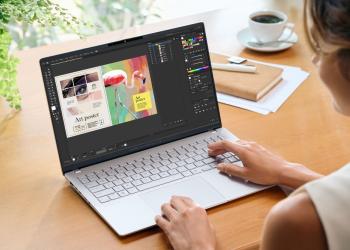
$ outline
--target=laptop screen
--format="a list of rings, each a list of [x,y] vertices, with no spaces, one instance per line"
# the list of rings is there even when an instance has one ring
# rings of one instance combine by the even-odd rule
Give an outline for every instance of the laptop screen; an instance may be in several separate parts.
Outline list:
[[[192,25],[133,38],[54,56],[45,58],[40,61],[55,137],[63,172],[69,171],[185,137],[220,127],[221,123],[219,114],[204,27],[202,23]]]

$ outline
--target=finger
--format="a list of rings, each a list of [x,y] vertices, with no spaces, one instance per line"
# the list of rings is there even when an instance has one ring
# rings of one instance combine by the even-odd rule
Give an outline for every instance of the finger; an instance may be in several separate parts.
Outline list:
[[[171,206],[177,211],[181,213],[181,212],[185,211],[188,207],[187,203],[181,198],[183,197],[176,196],[172,196],[171,200],[170,201]]]
[[[222,149],[214,150],[213,150],[209,148],[208,149],[208,155],[211,156],[216,156],[222,154],[224,154],[226,151]]]
[[[221,141],[215,142],[211,144],[207,145],[209,149],[214,151],[217,150],[222,150],[226,152],[232,152],[238,155],[239,156],[243,154],[245,152],[246,148],[240,143],[242,142],[231,142],[227,140],[223,140]]]
[[[177,211],[172,207],[171,206],[169,203],[166,203],[162,205],[161,208],[162,213],[164,214],[169,221],[171,221],[176,217],[177,213]]]
[[[164,218],[161,216],[157,215],[155,218],[155,221],[158,226],[167,234],[168,232],[169,227],[170,223]]]
[[[246,169],[243,167],[238,166],[234,164],[222,163],[220,163],[217,167],[218,170],[229,175],[236,176],[236,177],[245,178],[246,176]]]
[[[182,199],[185,204],[189,207],[192,207],[197,204],[191,199],[191,198],[183,196],[177,196]]]

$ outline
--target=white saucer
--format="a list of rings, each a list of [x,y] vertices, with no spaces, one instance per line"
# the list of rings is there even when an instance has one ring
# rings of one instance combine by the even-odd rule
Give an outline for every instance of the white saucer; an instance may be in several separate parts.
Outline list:
[[[249,28],[247,27],[239,32],[237,35],[237,38],[242,45],[252,50],[263,52],[272,52],[281,51],[289,48],[293,46],[295,44],[291,43],[277,43],[272,46],[254,46],[250,44],[247,43],[252,42],[257,42],[257,41],[253,36]],[[288,41],[296,43],[298,41],[298,37],[296,33],[294,31],[292,35],[288,40]],[[285,30],[279,40],[282,40],[288,36],[290,31],[289,30]]]

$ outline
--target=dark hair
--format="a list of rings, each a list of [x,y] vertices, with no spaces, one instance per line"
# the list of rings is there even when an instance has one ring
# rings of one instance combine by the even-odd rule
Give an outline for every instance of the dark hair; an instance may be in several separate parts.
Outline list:
[[[333,48],[333,51],[337,53],[339,63],[339,67],[344,77],[348,80],[350,80],[350,0],[307,0],[305,6],[305,25],[308,32],[308,37],[311,45],[315,50],[315,44],[322,44]],[[307,22],[308,20],[312,22],[312,31],[310,26]]]

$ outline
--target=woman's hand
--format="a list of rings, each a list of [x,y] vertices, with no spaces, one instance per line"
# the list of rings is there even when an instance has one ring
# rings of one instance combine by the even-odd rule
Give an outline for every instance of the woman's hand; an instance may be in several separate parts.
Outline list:
[[[299,164],[292,163],[285,160],[278,155],[274,154],[255,142],[241,141],[243,140],[232,142],[224,140],[208,145],[208,152],[210,156],[216,156],[227,152],[231,152],[237,155],[240,159],[245,167],[241,167],[234,164],[224,163],[219,164],[217,168],[224,173],[242,178],[249,181],[259,184],[268,185],[279,184],[288,186],[292,188],[296,188],[304,184],[309,181],[322,177],[323,176]]]
[[[170,201],[170,203],[163,204],[161,208],[163,216],[157,216],[155,219],[157,224],[165,233],[174,249],[177,250],[204,250],[208,249],[213,250],[216,246],[216,240],[214,231],[209,221],[205,210],[194,203],[190,198],[177,196],[173,196]]]

